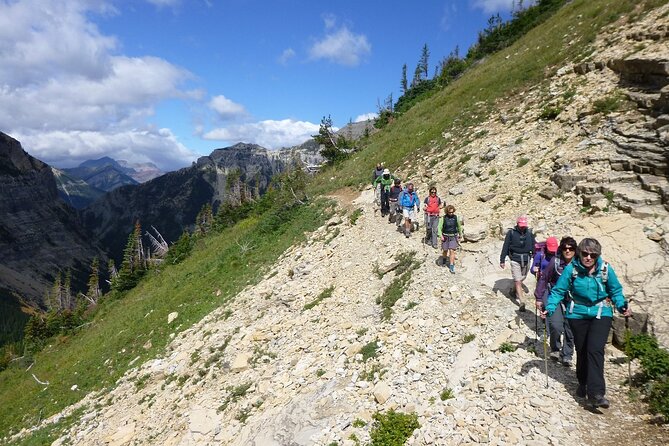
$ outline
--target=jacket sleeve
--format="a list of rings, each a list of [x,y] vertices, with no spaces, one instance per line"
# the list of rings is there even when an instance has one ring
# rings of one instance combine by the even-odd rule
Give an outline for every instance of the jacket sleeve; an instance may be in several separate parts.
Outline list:
[[[536,275],[540,272],[541,268],[541,253],[539,252],[540,253],[535,253],[533,259],[532,264],[530,270],[531,274]],[[534,271],[535,266],[536,266],[538,266],[538,270],[536,274]]]
[[[543,272],[539,271],[537,283],[534,294],[536,301],[542,301],[547,287],[550,282],[551,275],[551,271],[554,271],[555,266],[555,256],[549,262],[547,266]],[[536,262],[536,255],[535,260]]]
[[[626,300],[623,293],[623,289],[621,284],[613,268],[609,264],[608,268],[607,291],[609,294],[609,296],[615,307],[619,312],[626,304]]]
[[[506,235],[500,256],[500,263],[505,263],[506,258],[509,253],[509,248],[511,237],[511,231],[509,230]]]
[[[573,266],[571,263],[565,267],[561,276],[553,287],[549,296],[548,296],[546,308],[549,316],[551,316],[561,301],[565,298],[571,287],[571,281]]]

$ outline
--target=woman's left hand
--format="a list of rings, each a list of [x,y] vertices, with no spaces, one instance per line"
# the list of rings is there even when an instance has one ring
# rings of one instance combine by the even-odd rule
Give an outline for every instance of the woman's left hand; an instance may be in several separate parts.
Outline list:
[[[626,317],[630,317],[632,314],[631,308],[628,305],[624,310],[622,314]]]

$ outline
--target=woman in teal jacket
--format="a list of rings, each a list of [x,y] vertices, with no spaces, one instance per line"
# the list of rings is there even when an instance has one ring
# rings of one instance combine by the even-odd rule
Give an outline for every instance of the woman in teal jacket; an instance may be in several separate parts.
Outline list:
[[[609,408],[609,401],[605,398],[606,388],[604,377],[604,349],[612,323],[613,313],[613,306],[625,316],[631,316],[631,311],[623,294],[622,287],[612,267],[601,259],[601,245],[596,239],[585,238],[578,245],[578,257],[565,267],[562,274],[551,291],[545,310],[541,313],[542,317],[551,316],[561,302],[571,295],[571,302],[567,303],[566,317],[574,336],[574,342],[577,354],[576,370],[578,382],[577,397],[588,397],[594,407]]]

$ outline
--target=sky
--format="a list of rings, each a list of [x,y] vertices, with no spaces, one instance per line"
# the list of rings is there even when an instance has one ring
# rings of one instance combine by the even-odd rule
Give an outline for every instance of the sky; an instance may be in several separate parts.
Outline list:
[[[463,56],[493,13],[509,14],[514,0],[427,0],[420,2],[381,0],[137,0],[0,0],[0,130],[20,141],[26,152],[56,167],[74,167],[84,161],[106,156],[135,163],[152,162],[165,171],[184,167],[215,150],[241,142],[254,143],[272,149],[297,145],[317,134],[322,117],[330,116],[335,127],[371,118],[391,94],[394,101],[401,95],[400,82],[404,63],[410,81],[424,45],[428,45],[430,78],[439,62],[457,47]]]

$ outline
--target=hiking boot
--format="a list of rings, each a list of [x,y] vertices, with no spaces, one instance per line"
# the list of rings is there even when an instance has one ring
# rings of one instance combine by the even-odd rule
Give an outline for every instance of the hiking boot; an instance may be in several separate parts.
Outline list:
[[[450,272],[453,274],[455,274],[455,268],[454,264],[450,264],[449,267]]]
[[[408,238],[409,238],[411,234],[410,231],[405,231],[405,237]]]
[[[587,388],[585,384],[579,384],[576,391],[576,396],[581,398],[585,398],[587,393]]]
[[[563,366],[567,367],[571,367],[571,358],[561,358],[561,360],[560,361]]]
[[[520,299],[516,298],[515,301],[519,306],[519,310],[520,312],[524,312],[526,311],[526,307],[524,302],[520,301]]]
[[[606,409],[609,408],[610,404],[608,400],[602,394],[591,399],[593,408],[602,408]]]
[[[560,353],[557,351],[552,351],[550,354],[550,359],[554,360],[555,361],[559,361],[560,359]]]

